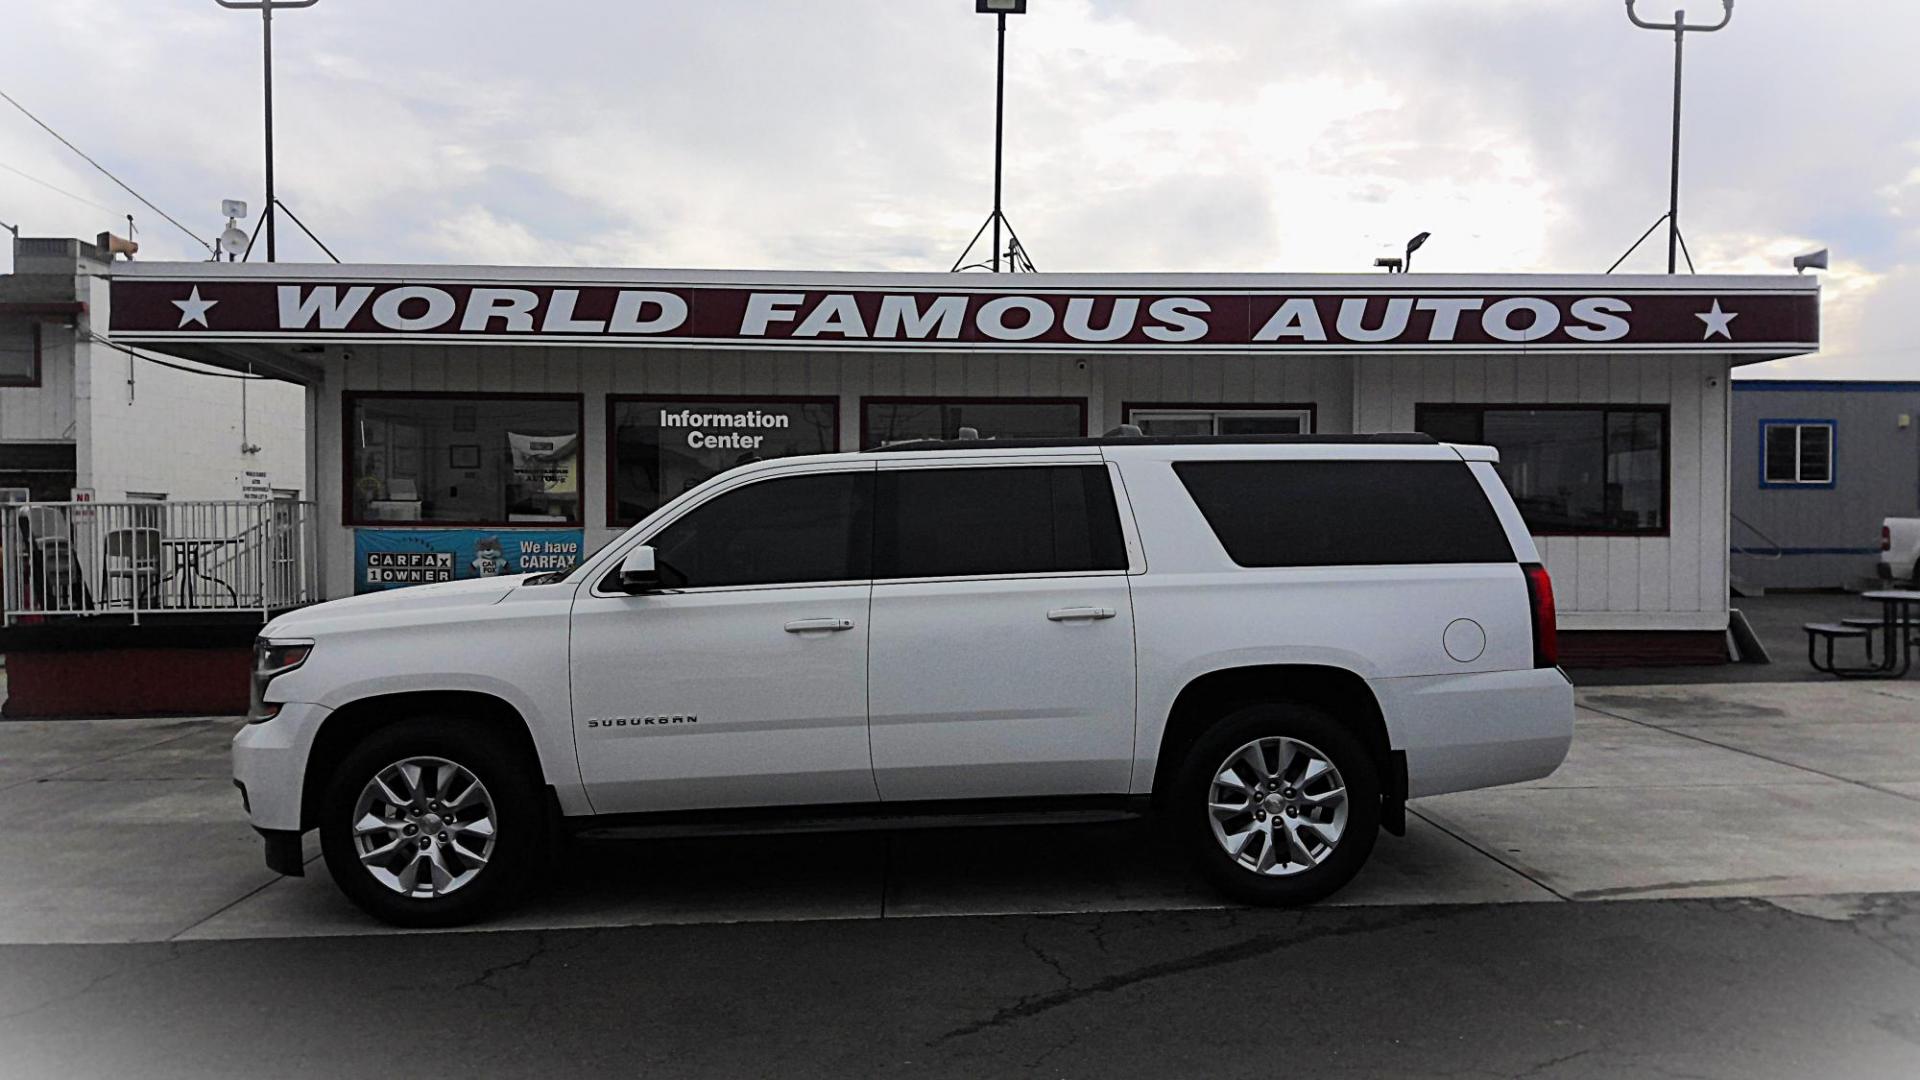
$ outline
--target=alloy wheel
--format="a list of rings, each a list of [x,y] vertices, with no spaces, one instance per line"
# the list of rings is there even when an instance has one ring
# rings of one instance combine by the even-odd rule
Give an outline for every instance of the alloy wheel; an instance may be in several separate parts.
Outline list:
[[[1208,808],[1213,834],[1228,856],[1242,868],[1267,876],[1286,876],[1311,870],[1330,857],[1345,832],[1349,809],[1345,783],[1332,761],[1314,746],[1298,739],[1277,736],[1256,739],[1231,752],[1217,769],[1209,787]]]
[[[486,866],[494,848],[498,825],[495,804],[484,785],[469,769],[441,757],[417,756],[395,762],[378,771],[360,793],[353,811],[352,835],[358,860],[377,881],[394,892],[417,899],[430,899],[447,895],[470,883]]]

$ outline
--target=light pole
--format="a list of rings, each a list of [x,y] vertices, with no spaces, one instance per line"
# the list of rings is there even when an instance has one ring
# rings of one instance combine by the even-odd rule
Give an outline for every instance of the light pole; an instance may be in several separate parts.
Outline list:
[[[1424,230],[1409,240],[1405,249],[1404,271],[1410,272],[1414,253],[1422,247],[1432,234]]]
[[[1002,254],[1001,236],[1003,224],[1018,254],[1008,253],[1010,270],[1033,269],[1010,224],[1006,224],[1002,208],[1002,183],[1004,104],[1004,76],[1007,16],[1027,13],[1027,0],[975,0],[976,12],[996,16],[997,30],[993,196],[992,211],[981,232],[991,229],[992,255],[990,269],[995,272],[1000,271]],[[978,232],[954,266],[954,270],[959,270],[979,238]]]
[[[1673,107],[1671,145],[1668,273],[1675,274],[1679,237],[1678,214],[1682,87],[1684,37],[1687,32],[1710,32],[1722,29],[1731,21],[1734,0],[1722,0],[1723,15],[1717,24],[1687,24],[1684,10],[1676,10],[1672,23],[1655,23],[1640,19],[1635,10],[1635,0],[1626,0],[1627,14],[1635,26],[1645,29],[1672,31],[1674,38]]]
[[[273,134],[273,93],[271,21],[274,10],[311,7],[319,0],[215,0],[220,6],[233,9],[259,9],[263,18],[263,63],[266,201],[264,222],[266,233],[266,257],[268,262],[275,262],[276,250],[275,226],[277,203],[275,192]]]

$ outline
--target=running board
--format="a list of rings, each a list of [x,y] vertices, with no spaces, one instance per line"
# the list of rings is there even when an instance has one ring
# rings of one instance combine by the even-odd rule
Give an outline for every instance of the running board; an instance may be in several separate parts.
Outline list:
[[[1151,811],[1148,797],[1099,797],[1087,799],[1012,799],[796,808],[759,808],[698,812],[668,812],[568,818],[563,824],[573,835],[588,839],[634,839],[859,832],[988,827],[1105,824],[1137,820]]]

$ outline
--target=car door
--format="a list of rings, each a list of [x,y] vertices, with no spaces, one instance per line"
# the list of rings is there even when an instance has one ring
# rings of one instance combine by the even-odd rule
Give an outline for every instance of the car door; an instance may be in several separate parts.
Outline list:
[[[599,813],[756,806],[870,802],[876,799],[867,738],[866,697],[872,466],[852,470],[785,472],[728,486],[649,535],[665,589],[634,596],[616,590],[618,569],[582,590],[573,611],[570,661],[576,746],[588,797]]]
[[[870,634],[869,714],[876,781],[883,801],[1116,793],[1128,790],[1133,752],[1135,689],[1133,615],[1127,574],[1130,562],[1109,467],[1083,457],[1063,462],[972,463],[956,468],[921,459],[881,464],[876,487],[875,571]]]

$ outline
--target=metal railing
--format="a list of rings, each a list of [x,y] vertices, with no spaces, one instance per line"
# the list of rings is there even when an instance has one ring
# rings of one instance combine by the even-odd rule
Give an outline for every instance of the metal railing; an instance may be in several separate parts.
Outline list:
[[[1783,546],[1758,527],[1736,514],[1730,513],[1730,525],[1743,527],[1759,537],[1767,547],[1771,547],[1771,552],[1736,543],[1731,546],[1733,554],[1768,560],[1779,560],[1784,554]]]
[[[4,614],[6,624],[49,617],[122,616],[137,624],[144,614],[201,612],[258,612],[261,617],[318,600],[316,517],[314,503],[288,500],[39,502],[4,506]]]

